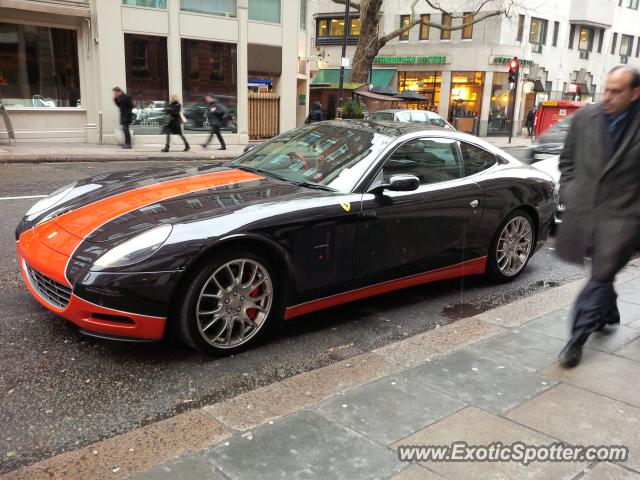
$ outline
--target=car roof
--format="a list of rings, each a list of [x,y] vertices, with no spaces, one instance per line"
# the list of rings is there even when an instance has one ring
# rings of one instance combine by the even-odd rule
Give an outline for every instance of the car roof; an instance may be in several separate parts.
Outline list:
[[[394,113],[411,112],[416,110],[408,109],[384,109],[386,110],[381,110],[374,112],[370,113],[373,115],[373,114],[382,113]],[[426,110],[417,110],[417,111],[422,111],[432,113],[439,115],[437,112],[433,112]]]

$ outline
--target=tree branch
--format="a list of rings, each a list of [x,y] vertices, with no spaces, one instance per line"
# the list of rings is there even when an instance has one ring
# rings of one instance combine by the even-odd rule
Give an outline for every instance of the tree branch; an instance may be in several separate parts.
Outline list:
[[[409,31],[412,28],[419,23],[423,23],[421,18],[417,19],[415,17],[415,7],[419,0],[413,0],[411,7],[411,13],[410,18],[408,24],[397,29],[379,38],[379,45],[381,49],[386,43],[390,40],[399,36],[404,33]]]

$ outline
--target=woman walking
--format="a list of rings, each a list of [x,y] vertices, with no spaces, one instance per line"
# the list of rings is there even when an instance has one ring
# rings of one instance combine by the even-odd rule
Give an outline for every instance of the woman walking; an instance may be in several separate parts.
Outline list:
[[[166,135],[166,142],[165,147],[160,151],[164,152],[168,152],[170,147],[170,140],[172,133],[180,136],[184,143],[184,150],[185,152],[190,150],[190,146],[183,134],[181,125],[182,121],[181,110],[181,106],[177,95],[171,95],[170,99],[170,103],[166,109],[165,107],[165,113],[167,120],[167,122],[163,128],[163,131]]]

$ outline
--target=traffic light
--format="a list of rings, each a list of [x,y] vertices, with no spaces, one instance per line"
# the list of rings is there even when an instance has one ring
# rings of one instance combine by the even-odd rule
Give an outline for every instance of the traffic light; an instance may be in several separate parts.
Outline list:
[[[519,58],[515,57],[509,61],[509,65],[508,86],[509,90],[515,90],[517,85],[518,76],[519,70],[519,64],[518,59]]]

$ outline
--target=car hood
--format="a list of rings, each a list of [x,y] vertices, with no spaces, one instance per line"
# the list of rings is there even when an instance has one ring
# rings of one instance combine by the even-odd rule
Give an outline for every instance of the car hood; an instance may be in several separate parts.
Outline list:
[[[165,223],[175,224],[227,214],[252,204],[279,201],[307,196],[335,195],[331,192],[311,189],[281,180],[225,166],[219,167],[204,166],[157,170],[121,172],[91,178],[77,183],[73,190],[59,204],[33,218],[25,217],[16,231],[17,235],[34,225],[49,221],[70,235],[93,242],[105,242],[118,240]]]

